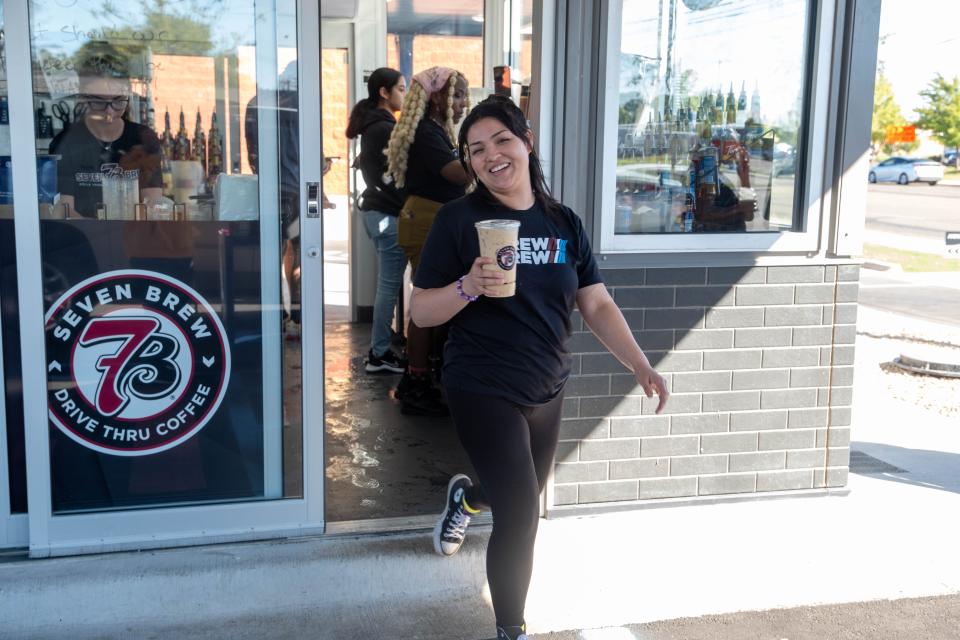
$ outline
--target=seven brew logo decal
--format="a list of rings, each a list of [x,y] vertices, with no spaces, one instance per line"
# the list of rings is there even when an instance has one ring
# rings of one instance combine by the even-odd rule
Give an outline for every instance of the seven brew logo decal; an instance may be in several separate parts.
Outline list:
[[[230,371],[230,353],[224,329],[210,305],[192,288],[160,273],[135,270],[120,270],[97,275],[72,287],[48,311],[46,320],[49,416],[56,427],[78,443],[99,452],[123,456],[149,455],[175,447],[197,433],[215,414],[228,386]]]
[[[497,255],[497,263],[500,268],[504,270],[511,270],[514,268],[516,261],[516,250],[514,246],[507,245],[498,250]]]

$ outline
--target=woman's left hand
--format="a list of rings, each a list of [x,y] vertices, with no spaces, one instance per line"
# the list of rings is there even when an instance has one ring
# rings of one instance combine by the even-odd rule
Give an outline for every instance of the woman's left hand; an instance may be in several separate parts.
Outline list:
[[[659,400],[655,413],[660,414],[665,407],[670,394],[667,385],[666,381],[648,362],[644,362],[634,367],[634,371],[637,382],[643,388],[644,392],[648,398],[652,398],[655,393],[658,396]]]

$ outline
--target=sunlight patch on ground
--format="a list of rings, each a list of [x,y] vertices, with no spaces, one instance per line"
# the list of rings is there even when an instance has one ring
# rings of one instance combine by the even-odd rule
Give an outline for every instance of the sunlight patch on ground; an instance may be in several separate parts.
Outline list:
[[[608,628],[585,630],[581,631],[581,640],[639,640],[628,628],[621,627],[615,628]]]

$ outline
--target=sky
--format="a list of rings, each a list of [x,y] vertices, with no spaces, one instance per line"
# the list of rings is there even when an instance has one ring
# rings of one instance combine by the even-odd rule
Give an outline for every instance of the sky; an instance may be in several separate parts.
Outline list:
[[[918,94],[938,72],[950,79],[956,76],[960,77],[960,0],[882,0],[880,35],[886,38],[879,48],[878,59],[884,63],[885,73],[893,87],[896,100],[908,120],[916,119],[914,109],[923,105],[923,100]]]

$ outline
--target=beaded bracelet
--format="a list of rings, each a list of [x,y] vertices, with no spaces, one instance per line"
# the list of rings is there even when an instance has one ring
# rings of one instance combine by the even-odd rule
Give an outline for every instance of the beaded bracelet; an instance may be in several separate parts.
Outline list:
[[[466,293],[463,289],[463,282],[466,275],[461,277],[457,280],[456,289],[460,297],[468,302],[472,302],[477,300],[479,296],[470,295]]]

